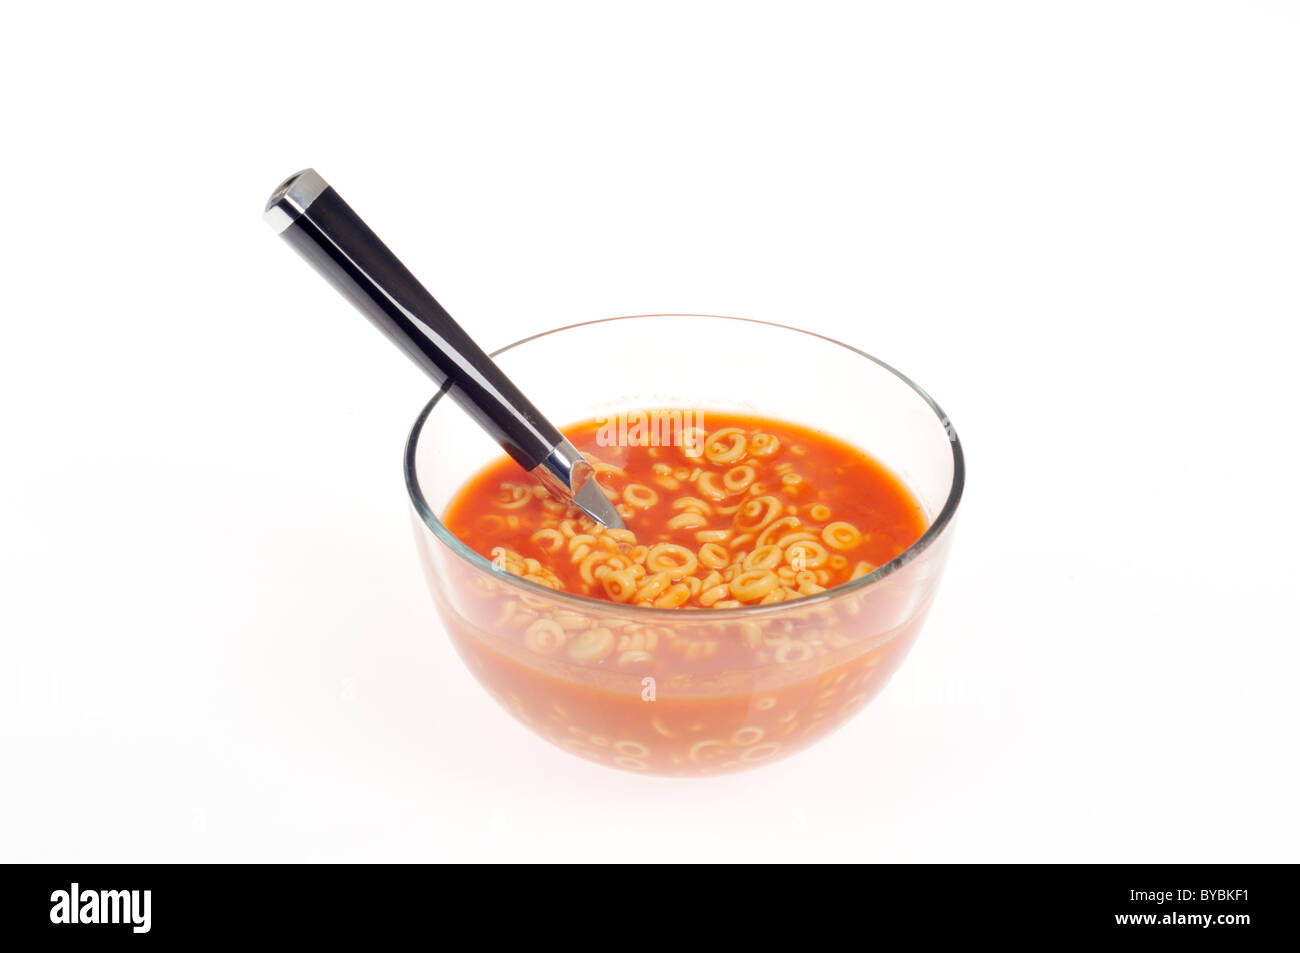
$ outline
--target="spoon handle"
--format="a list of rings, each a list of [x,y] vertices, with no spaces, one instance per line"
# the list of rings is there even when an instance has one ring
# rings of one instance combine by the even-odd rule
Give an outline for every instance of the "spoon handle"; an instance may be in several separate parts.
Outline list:
[[[266,204],[265,218],[292,246],[478,422],[518,464],[605,525],[622,527],[620,520],[595,483],[580,493],[591,474],[591,466],[551,422],[547,420],[337,193],[313,170],[307,169],[284,181]]]
[[[393,342],[441,387],[450,383],[449,393],[524,469],[534,469],[564,437],[517,388],[353,210],[314,170],[305,170],[283,183],[268,204],[266,216],[282,237],[372,321]]]

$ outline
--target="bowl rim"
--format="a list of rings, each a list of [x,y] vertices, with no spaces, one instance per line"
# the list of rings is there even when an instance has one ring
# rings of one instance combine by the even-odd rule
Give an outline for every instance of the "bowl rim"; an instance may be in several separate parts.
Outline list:
[[[959,438],[946,414],[926,391],[891,365],[860,349],[829,336],[775,322],[724,315],[688,313],[655,313],[615,316],[574,323],[530,335],[490,352],[492,358],[535,340],[582,327],[619,321],[667,318],[703,318],[761,325],[817,338],[866,358],[902,381],[931,408],[948,435],[953,457],[953,476],[946,500],[925,532],[899,555],[862,577],[815,594],[781,602],[707,610],[708,618],[720,622],[738,618],[749,618],[827,603],[869,589],[920,556],[943,535],[955,515],[964,490],[965,476],[964,454]],[[586,612],[597,606],[603,613],[624,612],[649,619],[681,621],[681,609],[633,606],[547,588],[495,569],[491,561],[469,548],[440,521],[423,495],[416,471],[416,452],[423,427],[438,402],[447,394],[448,386],[444,385],[426,404],[414,422],[404,452],[404,475],[410,501],[424,525],[451,551],[470,564],[495,576],[502,576],[523,590]]]

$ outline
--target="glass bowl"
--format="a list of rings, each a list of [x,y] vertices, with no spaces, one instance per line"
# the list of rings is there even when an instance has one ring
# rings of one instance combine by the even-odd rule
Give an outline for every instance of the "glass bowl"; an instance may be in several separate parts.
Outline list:
[[[577,756],[629,771],[676,776],[696,776],[740,770],[793,754],[845,722],[879,692],[912,645],[935,595],[947,555],[965,476],[962,449],[949,420],[924,391],[882,361],[831,338],[772,323],[707,315],[645,315],[606,319],[563,327],[515,342],[492,355],[523,391],[559,426],[645,409],[693,409],[763,416],[810,426],[864,450],[891,470],[919,501],[928,529],[898,557],[863,577],[819,594],[775,604],[704,610],[660,609],[621,605],[543,588],[499,570],[451,534],[438,517],[472,476],[503,453],[458,405],[438,393],[418,416],[406,447],[405,472],[422,562],[437,610],[467,667],[494,698],[535,733]],[[525,647],[522,632],[541,618],[569,627],[605,626],[621,636],[694,640],[743,639],[754,649],[754,663],[741,668],[694,664],[689,672],[623,671],[609,665],[534,654]],[[796,652],[781,649],[793,642],[806,643]]]

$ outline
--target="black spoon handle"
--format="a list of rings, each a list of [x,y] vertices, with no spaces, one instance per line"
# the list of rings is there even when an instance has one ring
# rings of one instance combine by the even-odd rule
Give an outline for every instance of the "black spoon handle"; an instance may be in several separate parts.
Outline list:
[[[545,418],[349,206],[314,170],[306,170],[285,181],[267,203],[266,218],[313,267],[337,288],[440,386],[449,385],[449,394],[527,471],[539,467],[565,437]]]

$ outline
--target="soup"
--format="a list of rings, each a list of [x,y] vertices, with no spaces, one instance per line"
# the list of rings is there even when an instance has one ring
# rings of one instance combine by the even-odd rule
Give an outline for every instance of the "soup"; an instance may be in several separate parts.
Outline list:
[[[581,423],[564,432],[594,465],[598,481],[628,527],[610,531],[529,481],[507,457],[480,473],[452,503],[444,520],[451,531],[500,569],[547,588],[615,602],[654,608],[725,608],[772,603],[813,595],[867,574],[904,551],[926,528],[920,507],[896,478],[872,458],[833,437],[789,423],[740,416],[660,411],[643,415],[644,426],[622,420]],[[564,650],[574,660],[627,664],[636,658],[615,652],[616,641],[568,637],[560,626],[540,623],[527,635],[528,648],[545,655]]]
[[[480,589],[482,623],[453,632],[461,654],[498,699],[535,730],[574,752],[618,767],[669,774],[700,774],[746,766],[803,746],[866,702],[902,658],[920,620],[915,608],[884,598],[832,607],[814,597],[870,573],[905,551],[927,528],[921,507],[896,477],[865,453],[826,434],[784,421],[710,412],[659,411],[565,427],[565,434],[591,461],[601,487],[622,515],[627,529],[607,529],[534,484],[506,457],[479,473],[450,503],[443,522],[470,548],[491,560],[495,569],[541,587],[536,596],[480,578],[464,580]],[[548,592],[584,596],[598,603],[548,597]],[[909,624],[891,628],[887,621],[894,610]],[[755,613],[724,613],[749,606]]]

